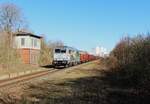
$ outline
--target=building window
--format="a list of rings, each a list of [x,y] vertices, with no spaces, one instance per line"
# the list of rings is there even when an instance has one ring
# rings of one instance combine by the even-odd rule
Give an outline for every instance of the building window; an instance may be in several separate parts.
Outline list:
[[[32,47],[34,47],[34,40],[32,38],[31,41]]]
[[[21,38],[21,46],[25,46],[25,38]]]
[[[37,47],[37,40],[35,38],[34,43],[34,47]]]

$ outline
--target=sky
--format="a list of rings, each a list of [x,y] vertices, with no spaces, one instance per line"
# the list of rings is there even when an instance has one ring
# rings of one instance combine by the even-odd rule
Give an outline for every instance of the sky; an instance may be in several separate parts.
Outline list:
[[[63,41],[66,45],[74,47],[81,50],[89,51],[97,46],[101,46],[105,47],[109,51],[111,51],[123,36],[129,35],[130,36],[134,36],[137,34],[150,32],[150,0],[0,0],[0,4],[7,2],[11,2],[15,4],[21,8],[23,13],[25,17],[28,22],[29,27],[36,35],[45,34],[46,40],[54,41],[59,40]]]

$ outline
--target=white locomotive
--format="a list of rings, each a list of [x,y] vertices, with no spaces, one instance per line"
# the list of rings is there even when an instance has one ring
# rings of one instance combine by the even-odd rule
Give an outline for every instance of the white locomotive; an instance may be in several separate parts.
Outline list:
[[[80,63],[80,54],[78,50],[74,48],[66,46],[58,46],[60,47],[56,47],[53,51],[53,66],[62,66],[66,67],[75,65],[79,63]]]

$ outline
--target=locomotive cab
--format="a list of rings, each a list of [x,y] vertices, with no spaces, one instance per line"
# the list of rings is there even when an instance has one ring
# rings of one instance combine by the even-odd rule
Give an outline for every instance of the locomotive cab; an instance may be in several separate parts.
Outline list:
[[[56,48],[55,50],[54,48],[53,61],[53,65],[56,66],[64,66],[68,64],[69,58],[67,54],[67,50],[62,48]]]
[[[67,66],[65,67],[75,65],[78,63],[79,63],[80,59],[79,57],[80,57],[77,50],[71,47],[65,46],[60,46],[62,47],[57,47],[54,49],[53,56],[53,66]]]

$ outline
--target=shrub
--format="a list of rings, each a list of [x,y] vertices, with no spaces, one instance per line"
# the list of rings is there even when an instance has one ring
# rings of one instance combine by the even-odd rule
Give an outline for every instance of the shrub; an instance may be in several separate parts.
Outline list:
[[[14,65],[22,63],[21,62],[21,58],[19,54],[20,53],[16,51],[18,50],[16,49],[12,46],[13,42],[10,47],[10,43],[8,39],[7,40],[7,35],[9,35],[5,32],[0,32],[0,65],[2,69],[5,68],[10,69],[12,65],[16,66]]]
[[[105,66],[106,66],[113,71],[116,71],[117,67],[120,67],[118,65],[118,61],[116,57],[112,56],[108,57],[107,57],[102,60],[104,62]]]
[[[49,56],[51,56],[50,53],[50,49],[46,43],[44,39],[42,39],[41,46],[41,50],[39,60],[38,62],[40,66],[48,65],[51,64],[52,57]]]
[[[108,59],[109,63],[112,63],[109,66],[114,63],[114,59],[117,64],[112,67],[108,67],[113,70],[115,70],[114,69],[118,71],[117,73],[120,73],[119,77],[123,77],[130,81],[133,85],[147,85],[144,83],[149,83],[150,79],[150,36],[149,34],[145,36],[139,35],[137,36],[132,38],[128,37],[123,38],[116,46],[113,50],[110,55],[110,58]]]

